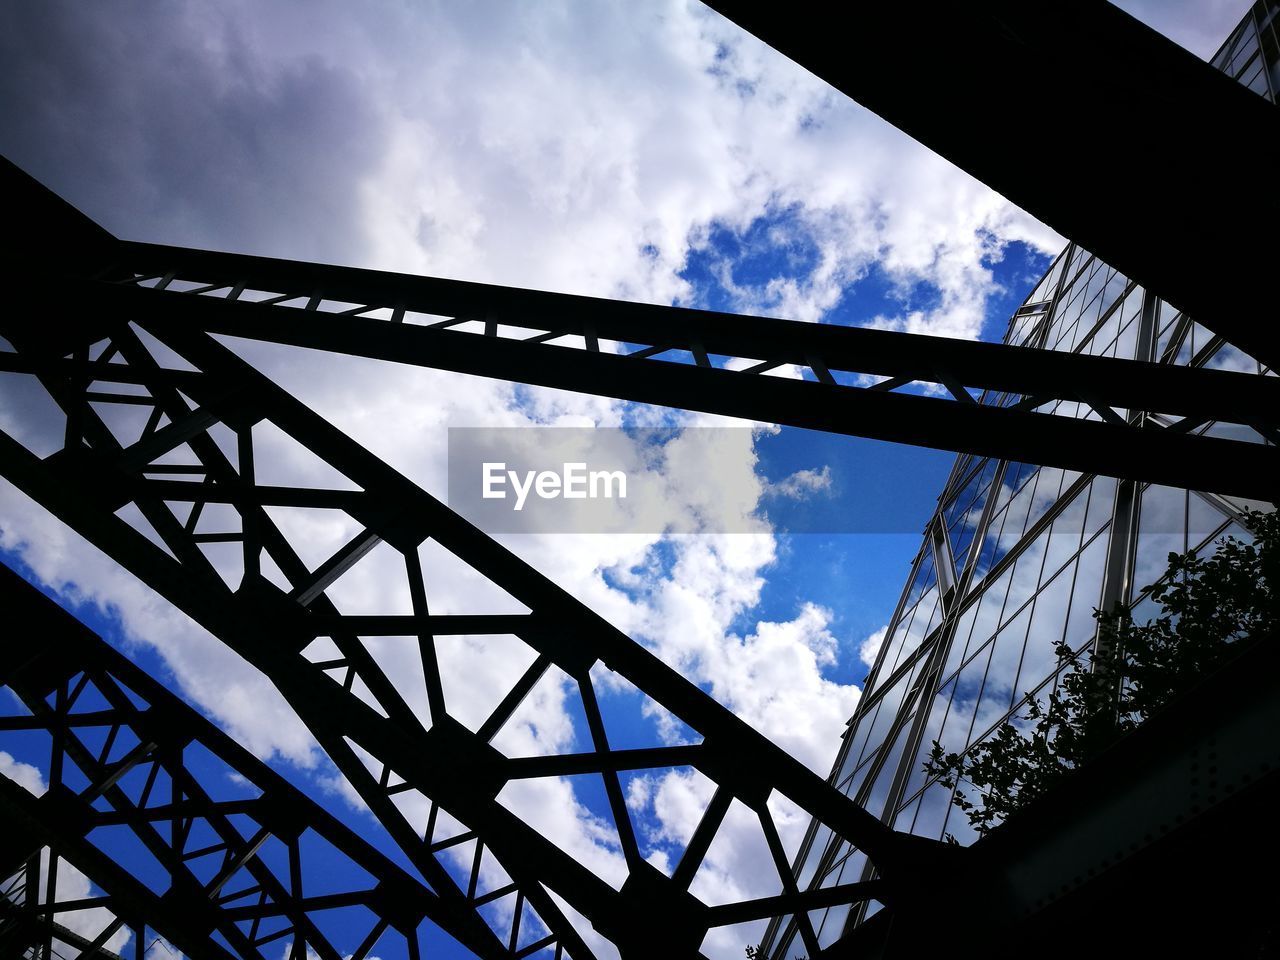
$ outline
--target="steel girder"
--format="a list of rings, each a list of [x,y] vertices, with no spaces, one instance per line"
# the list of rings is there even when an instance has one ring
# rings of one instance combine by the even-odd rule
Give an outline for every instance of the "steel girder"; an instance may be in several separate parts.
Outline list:
[[[420,956],[417,930],[424,920],[436,924],[485,960],[518,960],[538,949],[513,946],[507,929],[498,934],[475,911],[509,893],[500,888],[460,891],[445,885],[433,891],[394,863],[9,569],[0,565],[0,598],[9,624],[22,624],[11,655],[0,666],[0,685],[13,694],[0,718],[0,730],[47,754],[48,792],[38,797],[0,776],[0,809],[11,823],[23,825],[0,840],[0,874],[17,880],[0,900],[0,945],[9,957],[28,947],[47,958],[54,942],[64,942],[91,957],[123,925],[134,928],[134,950],[141,958],[148,925],[191,957],[261,959],[289,938],[292,957],[360,960],[381,943],[384,952],[396,940],[407,957]],[[58,897],[58,860],[69,862],[107,893],[99,902]],[[93,906],[105,906],[114,916],[94,938],[78,934],[54,919]],[[366,931],[339,949],[329,938],[334,916],[346,911],[349,927]]]
[[[302,405],[203,331],[116,314],[114,320],[82,311],[65,312],[55,324],[30,324],[27,309],[0,321],[0,331],[15,348],[8,367],[29,369],[67,416],[64,449],[41,460],[7,434],[0,434],[0,473],[254,664],[278,687],[341,771],[435,890],[449,889],[451,851],[464,843],[505,870],[515,902],[530,914],[529,925],[577,959],[594,955],[551,895],[561,897],[629,958],[662,951],[694,957],[709,928],[795,913],[814,953],[817,945],[805,911],[834,902],[877,898],[893,909],[945,880],[960,853],[889,829],[639,645]],[[606,794],[620,853],[608,879],[565,852],[510,806],[510,789],[524,779],[593,776]],[[695,770],[715,784],[714,796],[669,877],[643,858],[623,798],[622,771]],[[499,635],[519,638],[528,663],[486,718],[466,726],[446,698],[435,650],[440,637]],[[881,872],[877,881],[799,892],[776,826],[776,803],[787,801],[866,852]],[[706,854],[730,815],[757,825],[779,876],[777,896],[707,905],[689,892]],[[565,684],[579,700],[590,730],[590,751],[546,757],[505,756],[493,744],[529,693],[543,680]],[[687,725],[699,742],[685,746],[614,750],[598,706],[596,690],[610,670]],[[433,617],[419,547],[429,539],[529,610],[522,615]],[[344,616],[326,592],[378,543],[395,552],[412,613]],[[342,476],[344,482],[330,490],[262,485],[255,476],[255,427],[268,422]],[[355,530],[348,543],[319,565],[305,565],[270,511],[278,506],[327,511]],[[383,636],[417,647],[424,682],[413,690],[383,671],[368,644]],[[137,437],[123,436],[108,426],[112,406],[151,410]],[[147,349],[138,331],[151,335],[192,370],[165,366]],[[212,544],[233,544],[239,563],[215,565],[202,550]],[[220,503],[234,509],[212,531],[201,516]],[[153,541],[116,514],[134,511]]]
[[[0,165],[0,187],[9,202],[13,223],[31,238],[14,256],[23,271],[54,276],[59,307],[125,310],[153,324],[178,324],[220,333],[751,419],[1274,501],[1280,454],[1273,446],[1203,434],[1210,423],[1274,444],[1280,437],[1280,384],[1273,378],[968,341],[607,300],[343,267],[119,241],[7,161]],[[0,356],[0,369],[22,369],[20,358]],[[973,391],[986,391],[985,403],[974,402]]]
[[[155,327],[189,328],[752,419],[1263,499],[1275,499],[1280,455],[1274,446],[1200,433],[1210,423],[1236,424],[1255,439],[1280,440],[1280,382],[1274,378],[909,334],[730,315],[136,243],[121,243],[107,278],[63,283],[59,298],[63,307],[121,310]],[[810,369],[815,379],[761,375],[783,367]],[[976,403],[970,390],[987,391],[990,402]]]
[[[706,0],[708,5],[1068,237],[1273,368],[1280,364],[1280,335],[1271,310],[1272,246],[1259,238],[1280,219],[1280,194],[1267,186],[1264,172],[1280,168],[1280,109],[1103,0],[1056,4],[1001,0],[919,6],[887,3],[858,3],[849,29],[827,29],[832,11],[816,0],[781,5],[763,0]]]

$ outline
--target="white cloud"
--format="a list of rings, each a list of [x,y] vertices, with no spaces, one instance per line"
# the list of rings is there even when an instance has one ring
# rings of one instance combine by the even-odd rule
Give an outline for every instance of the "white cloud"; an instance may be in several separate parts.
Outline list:
[[[819,469],[803,469],[795,472],[770,486],[768,492],[773,495],[790,499],[803,500],[809,499],[819,493],[829,493],[832,489],[832,478],[829,464]]]
[[[37,796],[43,795],[47,788],[42,772],[36,767],[18,760],[6,751],[0,750],[0,775],[7,777],[29,792]]]

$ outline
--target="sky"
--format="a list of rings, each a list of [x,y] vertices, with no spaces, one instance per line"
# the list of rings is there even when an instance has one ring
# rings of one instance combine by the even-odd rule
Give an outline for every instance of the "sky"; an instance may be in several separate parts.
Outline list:
[[[696,2],[395,3],[257,2],[147,4],[123,2],[11,4],[0,15],[0,152],[120,237],[650,302],[992,340],[1064,242],[1053,231]],[[726,433],[717,477],[671,489],[672,503],[692,516],[728,483],[748,494],[728,507],[757,524],[757,533],[590,535],[510,535],[499,539],[825,776],[952,461],[948,454],[762,425]],[[253,669],[0,480],[0,551],[238,739],[374,838],[377,832],[280,695]],[[239,353],[431,493],[443,494],[449,426],[715,426],[728,420],[282,347],[232,343]],[[554,782],[525,800],[541,829],[606,874],[618,855],[598,833],[599,798]],[[628,792],[651,859],[675,858],[689,833],[701,785],[677,771]],[[1248,5],[1224,0],[1130,0],[1121,6],[1202,57],[1211,54]],[[524,748],[568,749],[580,735],[562,689],[538,696]],[[457,650],[450,666],[460,701],[490,697],[505,681],[493,667],[497,647]],[[49,440],[51,424],[10,379],[0,382],[0,427],[35,447]],[[397,600],[376,557],[336,585],[342,603],[380,608]],[[709,856],[707,890],[748,892],[752,867],[726,845]],[[623,690],[604,704],[614,722],[647,737],[674,735]],[[285,529],[320,558],[349,531],[311,517]],[[442,602],[464,609],[481,594],[445,576]],[[785,508],[820,532],[787,535],[773,526]],[[871,504],[885,521],[865,533],[846,520]],[[740,956],[741,942],[707,942],[712,955]],[[784,840],[797,844],[805,823],[795,817]]]

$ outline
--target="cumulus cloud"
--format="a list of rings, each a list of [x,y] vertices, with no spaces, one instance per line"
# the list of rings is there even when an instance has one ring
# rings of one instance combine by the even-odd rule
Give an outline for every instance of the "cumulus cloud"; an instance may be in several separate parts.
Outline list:
[[[830,465],[825,465],[820,469],[802,469],[769,486],[768,494],[789,499],[802,500],[809,499],[820,493],[830,493],[833,484]]]
[[[42,772],[36,767],[18,760],[6,751],[0,750],[0,774],[7,777],[29,792],[37,796],[43,795],[47,788]]]

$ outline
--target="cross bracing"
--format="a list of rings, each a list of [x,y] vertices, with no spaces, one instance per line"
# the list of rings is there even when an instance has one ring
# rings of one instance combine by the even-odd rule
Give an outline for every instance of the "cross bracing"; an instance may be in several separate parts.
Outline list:
[[[0,590],[6,614],[29,642],[4,663],[0,679],[7,693],[0,731],[36,740],[47,756],[48,790],[38,797],[0,775],[0,808],[14,828],[6,834],[0,872],[13,879],[0,903],[0,942],[10,954],[41,958],[69,946],[90,957],[127,924],[139,956],[149,946],[148,926],[192,958],[258,958],[276,954],[284,943],[298,956],[345,957],[325,933],[335,911],[351,911],[364,926],[352,960],[361,960],[385,938],[400,939],[408,956],[418,956],[416,930],[423,921],[442,925],[480,958],[519,958],[548,944],[487,926],[476,909],[510,894],[502,889],[461,889],[437,873],[430,884],[415,879],[16,574],[0,568]],[[91,902],[59,896],[59,859],[89,877],[105,894]],[[97,907],[107,911],[97,935],[85,936],[60,923],[66,915]],[[141,862],[152,858],[166,876],[159,894],[132,875],[139,866],[124,866],[122,849]],[[317,893],[317,869],[344,885]],[[242,786],[229,791],[232,774]]]

